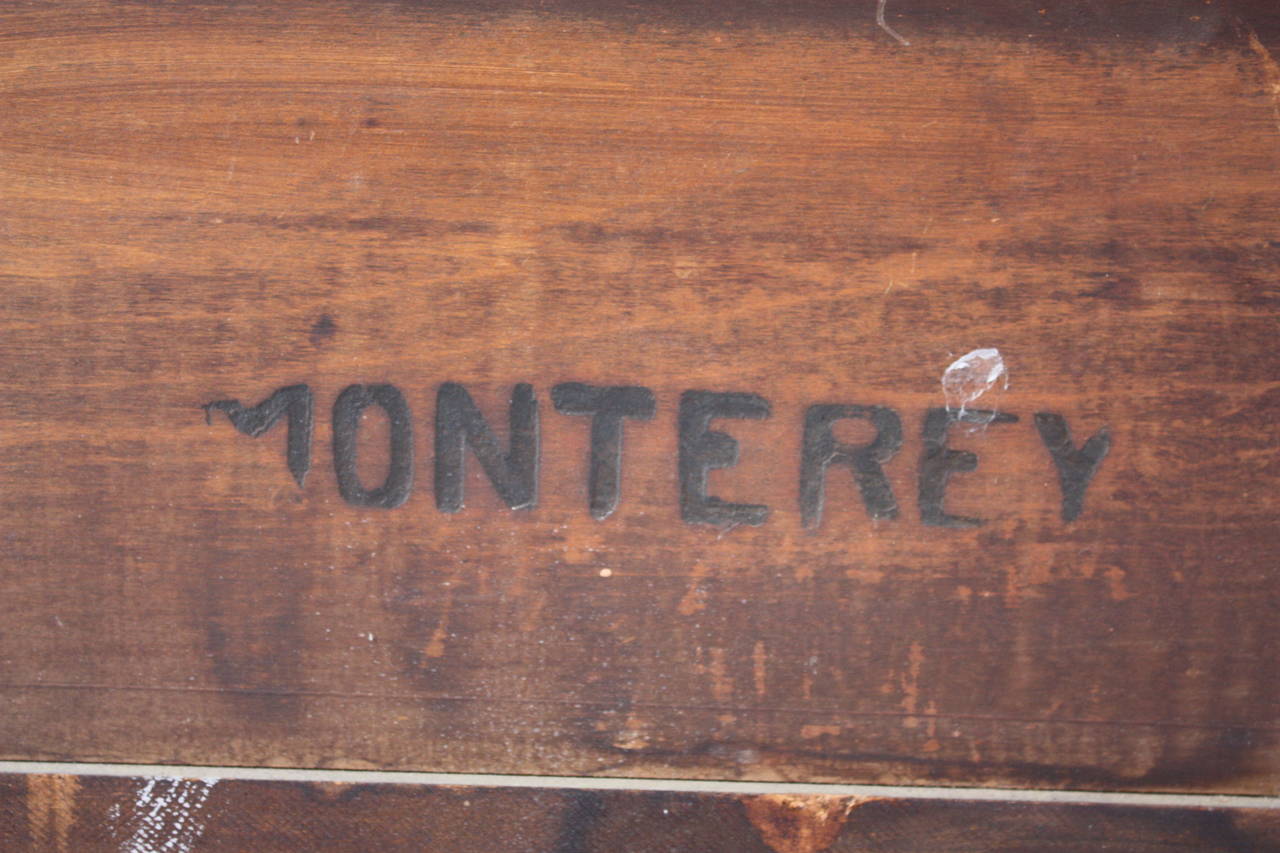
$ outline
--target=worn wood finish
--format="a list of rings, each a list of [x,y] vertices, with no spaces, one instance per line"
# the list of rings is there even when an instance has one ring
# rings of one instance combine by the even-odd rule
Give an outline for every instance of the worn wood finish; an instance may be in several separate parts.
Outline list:
[[[890,4],[906,48],[875,27],[872,5],[588,4],[244,3],[7,3],[0,18],[0,531],[0,755],[23,758],[1262,792],[1277,791],[1276,376],[1280,123],[1275,15],[1262,4],[1036,4]],[[462,383],[501,438],[513,384],[530,382],[541,407],[541,462],[537,508],[508,510],[469,453],[465,510],[442,514],[433,500],[432,418],[443,382]],[[900,515],[872,522],[847,468],[829,469],[822,523],[805,529],[797,500],[805,411],[815,403],[889,406],[902,418],[903,448],[883,466]],[[414,493],[396,509],[352,506],[338,494],[330,419],[338,395],[351,383],[394,383],[412,415]],[[947,434],[980,465],[950,479],[944,511],[985,520],[969,530],[923,524],[917,494],[926,410],[945,404],[939,378],[952,359],[983,346],[1001,350],[1011,382],[974,402],[1020,419]],[[715,421],[742,444],[738,466],[710,474],[710,493],[772,508],[764,525],[720,528],[681,521],[676,416],[686,390],[754,392],[772,404],[768,419]],[[655,395],[652,420],[626,419],[619,507],[601,522],[587,512],[587,418],[554,411],[553,384],[642,385]],[[310,386],[317,417],[304,487],[285,468],[285,423],[252,439],[211,401],[257,403],[295,383]],[[1064,521],[1057,472],[1033,419],[1044,411],[1065,417],[1076,447],[1105,428],[1112,441],[1075,521]],[[358,438],[361,480],[371,489],[386,475],[389,420],[373,407]],[[844,420],[835,435],[849,444],[870,440],[868,421]]]
[[[648,853],[697,850],[701,853],[838,853],[1048,851],[1184,851],[1202,853],[1280,850],[1280,813],[1265,809],[1165,807],[779,795],[745,795],[250,781],[45,775],[0,776],[0,842],[10,851],[174,850],[189,853],[204,851],[389,850],[503,851],[507,853]]]

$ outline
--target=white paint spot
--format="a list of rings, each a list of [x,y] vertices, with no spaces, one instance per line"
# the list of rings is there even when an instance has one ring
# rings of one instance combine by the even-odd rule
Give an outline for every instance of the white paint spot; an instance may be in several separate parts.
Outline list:
[[[1003,377],[1003,388],[1008,388],[1009,378],[1003,359],[998,349],[992,348],[975,349],[956,360],[943,372],[941,381],[947,408],[957,410],[963,414],[968,406],[988,391]]]
[[[218,780],[214,778],[204,779],[161,778],[149,778],[136,794],[131,813],[123,826],[113,826],[113,835],[128,833],[119,848],[120,853],[189,853],[204,831],[204,823],[200,818],[200,813]],[[108,813],[114,824],[121,816],[121,810],[117,804]]]
[[[602,578],[610,578],[614,572],[609,568],[603,568],[599,570],[599,576]]]

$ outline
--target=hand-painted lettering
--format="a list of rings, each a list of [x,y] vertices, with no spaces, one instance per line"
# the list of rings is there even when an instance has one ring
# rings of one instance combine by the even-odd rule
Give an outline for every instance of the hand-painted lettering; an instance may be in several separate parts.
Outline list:
[[[434,495],[438,510],[451,514],[463,509],[467,451],[471,451],[502,501],[513,510],[534,508],[538,501],[541,450],[538,401],[532,384],[514,384],[509,401],[506,450],[463,384],[445,382],[437,389],[435,414]],[[857,486],[868,517],[879,522],[897,520],[901,511],[887,472],[903,444],[902,415],[881,405],[815,404],[805,410],[800,446],[798,492],[801,523],[812,529],[822,524],[828,468],[847,467]],[[333,456],[339,491],[345,501],[359,507],[396,508],[410,499],[415,475],[413,418],[404,394],[393,385],[350,385],[339,394],[333,409]],[[716,419],[765,419],[771,416],[770,402],[755,393],[688,390],[679,398],[675,455],[678,509],[683,522],[725,528],[763,525],[772,513],[767,505],[732,502],[708,493],[708,473],[737,465],[741,446],[735,437],[710,427]],[[622,490],[624,421],[652,421],[658,408],[654,393],[646,387],[565,382],[552,386],[551,398],[557,413],[590,418],[587,464],[587,510],[593,519],[604,520],[617,511]],[[950,428],[958,422],[988,426],[1019,422],[1014,413],[953,407],[927,408],[922,422],[922,449],[917,464],[917,501],[921,524],[962,530],[982,525],[982,518],[947,513],[944,502],[950,476],[976,470],[977,454],[948,446]],[[251,408],[231,398],[203,405],[209,424],[215,411],[224,412],[237,431],[256,438],[287,418],[286,466],[301,487],[311,466],[313,394],[305,383],[282,387]],[[1058,473],[1062,520],[1070,524],[1082,514],[1086,492],[1112,445],[1111,434],[1105,425],[1076,448],[1065,416],[1037,411],[1033,423]],[[389,468],[384,482],[370,490],[360,481],[356,456],[362,414],[370,406],[382,407],[390,422]],[[833,425],[844,419],[867,420],[875,433],[866,443],[854,444],[836,439]]]
[[[412,419],[409,408],[401,392],[393,384],[370,385],[354,385],[347,387],[338,397],[333,410],[333,446],[334,462],[340,494],[349,503],[356,506],[394,508],[404,503],[410,495],[414,479]],[[362,413],[371,405],[380,406],[387,414],[390,424],[390,466],[384,483],[373,490],[366,490],[360,481],[357,469],[357,439]]]
[[[313,395],[306,384],[282,387],[261,403],[251,408],[243,406],[238,399],[218,400],[205,405],[206,423],[210,423],[213,410],[223,411],[237,430],[252,437],[260,436],[271,428],[282,416],[287,417],[286,462],[288,469],[299,486],[303,486],[311,464],[311,446],[313,427]]]
[[[707,495],[707,475],[710,470],[737,465],[739,450],[738,440],[722,432],[709,430],[710,421],[720,418],[764,419],[770,415],[770,406],[765,399],[755,394],[736,392],[714,392],[690,390],[682,394],[678,417],[678,467],[681,515],[684,521],[725,527],[741,525],[760,525],[768,518],[769,507],[762,505],[727,502],[718,497]]]
[[[803,525],[813,528],[820,523],[825,499],[825,481],[827,468],[832,465],[843,465],[849,467],[858,486],[866,509],[871,518],[880,520],[897,518],[898,506],[882,466],[896,455],[902,444],[902,426],[900,417],[890,408],[879,406],[835,405],[813,405],[806,412],[802,442],[800,482],[800,503]],[[832,428],[835,421],[849,418],[868,418],[876,430],[875,438],[867,444],[859,446],[844,444],[835,439]]]
[[[945,407],[929,409],[926,414],[922,434],[924,445],[919,464],[919,477],[918,502],[921,521],[926,525],[959,528],[975,527],[982,524],[982,519],[948,514],[943,508],[947,480],[954,473],[975,471],[978,464],[978,456],[970,451],[950,449],[947,445],[949,427],[956,423],[992,424],[1017,422],[1017,416],[1009,413],[984,410]]]
[[[562,383],[552,387],[552,400],[557,411],[564,414],[591,416],[588,485],[589,510],[594,519],[603,520],[615,511],[619,500],[624,418],[651,420],[657,407],[653,393],[647,388],[626,386],[598,387],[577,383]]]
[[[442,385],[438,391],[435,427],[435,493],[437,508],[446,513],[458,512],[464,504],[465,450],[470,447],[499,496],[512,509],[530,509],[536,505],[539,458],[539,426],[537,402],[532,385],[522,383],[514,386],[509,406],[509,451],[502,452],[497,439],[467,390],[462,385],[450,382]]]

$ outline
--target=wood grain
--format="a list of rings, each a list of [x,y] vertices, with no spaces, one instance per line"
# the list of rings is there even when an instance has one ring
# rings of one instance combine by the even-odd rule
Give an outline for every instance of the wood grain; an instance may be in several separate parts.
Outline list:
[[[1184,851],[1204,853],[1280,850],[1280,821],[1274,809],[1169,807],[784,795],[745,795],[302,782],[44,775],[0,776],[0,839],[6,850],[56,853],[129,850],[226,851],[504,850],[513,853],[644,853],[695,850],[705,853],[848,853],[935,850],[947,853],[1009,851]]]
[[[875,28],[872,5],[658,4],[11,3],[0,18],[0,532],[0,755],[19,758],[1275,793],[1278,789],[1276,528],[1280,119],[1275,14],[1263,4],[1109,4],[1041,3],[1047,14],[999,3],[893,5],[906,48]],[[536,508],[508,510],[468,451],[463,511],[438,511],[432,475],[436,394],[461,382],[504,446],[512,387],[529,382],[538,401],[541,445]],[[830,467],[821,524],[802,525],[798,481],[806,410],[815,403],[889,407],[902,419],[903,447],[883,466],[899,515],[871,521],[848,468]],[[352,506],[338,494],[331,423],[338,395],[351,384],[394,384],[413,419],[413,492],[395,509]],[[710,473],[710,494],[771,508],[764,524],[726,529],[681,520],[676,415],[688,390],[755,393],[770,403],[768,419],[713,422],[741,443],[738,465]],[[945,511],[984,520],[969,530],[923,524],[918,497],[926,411],[945,405],[939,378],[956,357],[996,346],[1010,379],[973,404],[1012,413],[1018,422],[950,427],[949,444],[978,454],[978,468],[948,480]],[[619,508],[602,522],[587,511],[588,418],[556,413],[551,388],[569,382],[650,388],[655,417],[625,421]],[[249,406],[297,383],[315,395],[311,468],[301,488],[286,469],[284,423],[253,439],[204,404],[234,398]],[[1112,442],[1075,521],[1064,521],[1057,472],[1033,419],[1044,411],[1065,417],[1076,446],[1106,428]],[[359,477],[371,488],[386,475],[389,420],[374,406],[359,422]],[[868,442],[866,421],[837,424],[840,441]]]

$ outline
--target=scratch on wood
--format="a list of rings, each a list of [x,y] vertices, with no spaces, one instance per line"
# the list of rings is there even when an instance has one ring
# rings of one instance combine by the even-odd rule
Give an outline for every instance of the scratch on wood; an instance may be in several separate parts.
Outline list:
[[[1280,66],[1266,47],[1251,29],[1248,33],[1249,46],[1259,58],[1263,67],[1267,85],[1267,90],[1272,102],[1272,108],[1277,130],[1280,130]]]
[[[878,0],[878,4],[876,14],[876,19],[878,26],[904,46],[910,46],[910,42],[896,31],[887,23],[886,16],[886,10],[887,0]]]
[[[753,650],[753,674],[754,686],[757,697],[764,698],[766,694],[766,674],[767,650],[764,641],[760,640],[755,643]]]
[[[712,692],[717,702],[729,702],[733,697],[733,682],[729,674],[726,658],[725,649],[719,647],[710,649],[711,660],[709,670],[712,682]]]
[[[837,840],[852,810],[874,798],[865,798],[830,796],[798,796],[777,794],[746,798],[743,802],[749,820],[765,842],[777,853],[819,853],[830,848]]]
[[[923,645],[918,642],[913,642],[910,647],[908,658],[908,669],[901,675],[900,684],[903,696],[901,705],[902,709],[908,716],[904,718],[903,725],[907,728],[914,728],[919,724],[915,716],[919,706],[921,668],[924,661],[924,652]]]
[[[27,790],[26,802],[28,823],[31,840],[37,849],[52,850],[64,853],[69,850],[69,834],[74,820],[75,800],[80,784],[77,777],[69,775],[41,775],[29,775],[26,780]]]

